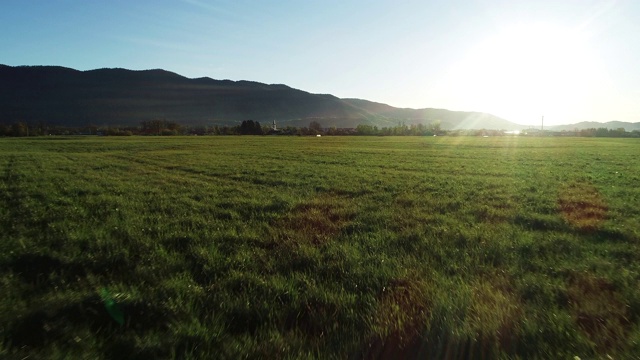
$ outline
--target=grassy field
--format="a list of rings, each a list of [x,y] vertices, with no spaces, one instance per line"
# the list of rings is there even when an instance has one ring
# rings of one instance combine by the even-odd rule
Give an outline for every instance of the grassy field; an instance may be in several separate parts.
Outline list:
[[[469,137],[272,137],[50,138],[0,139],[0,354],[1,358],[103,358],[107,359],[194,358],[514,358],[630,358],[640,353],[640,144],[636,139]]]

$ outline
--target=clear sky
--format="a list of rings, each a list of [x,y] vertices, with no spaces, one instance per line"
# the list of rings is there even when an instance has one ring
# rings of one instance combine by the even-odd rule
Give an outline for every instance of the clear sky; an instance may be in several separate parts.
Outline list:
[[[407,1],[301,0],[264,1],[219,0],[0,0],[0,63],[8,65],[58,65],[83,70],[107,67],[138,69],[162,68],[186,76],[279,83],[314,93],[328,93],[341,97],[360,98],[400,107],[424,108],[428,107],[487,112],[521,124],[539,124],[541,116],[545,115],[545,124],[565,124],[583,121],[640,121],[640,1],[544,0],[438,0]]]

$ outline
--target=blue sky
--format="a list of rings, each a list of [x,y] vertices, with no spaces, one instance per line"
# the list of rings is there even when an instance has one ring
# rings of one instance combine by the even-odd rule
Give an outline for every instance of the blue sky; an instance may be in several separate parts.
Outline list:
[[[138,69],[162,68],[185,76],[281,83],[313,93],[329,93],[341,97],[361,98],[401,107],[431,107],[488,112],[522,124],[537,124],[543,114],[547,124],[586,121],[640,121],[640,20],[640,1],[545,0],[389,1],[289,1],[127,0],[98,1],[62,0],[32,1],[1,0],[0,9],[0,63],[11,65],[58,65],[83,70],[107,67]]]

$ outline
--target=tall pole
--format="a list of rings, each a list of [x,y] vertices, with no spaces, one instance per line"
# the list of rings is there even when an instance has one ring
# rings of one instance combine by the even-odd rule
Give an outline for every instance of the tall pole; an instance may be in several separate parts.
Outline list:
[[[545,131],[544,130],[544,116],[542,116],[541,127],[541,132]]]

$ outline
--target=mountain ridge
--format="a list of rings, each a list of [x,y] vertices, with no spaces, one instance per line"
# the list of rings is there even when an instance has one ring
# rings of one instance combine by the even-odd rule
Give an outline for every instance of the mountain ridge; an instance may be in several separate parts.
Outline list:
[[[7,123],[19,121],[38,122],[66,126],[137,126],[143,121],[158,119],[176,122],[185,125],[234,125],[249,119],[262,122],[277,121],[280,126],[307,126],[310,121],[317,121],[324,127],[337,127],[348,128],[363,124],[381,127],[421,123],[427,125],[438,121],[442,129],[478,129],[521,130],[525,127],[487,113],[458,111],[430,108],[415,109],[394,107],[390,105],[361,99],[348,98],[342,99],[330,94],[314,94],[282,84],[268,84],[245,80],[218,80],[207,77],[190,78],[163,69],[132,70],[121,68],[102,68],[83,71],[61,66],[9,66],[0,64],[0,122]]]

